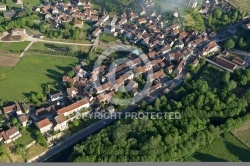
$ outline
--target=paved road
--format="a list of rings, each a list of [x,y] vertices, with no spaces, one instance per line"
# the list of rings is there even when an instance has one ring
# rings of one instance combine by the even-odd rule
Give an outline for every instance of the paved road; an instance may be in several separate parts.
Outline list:
[[[34,42],[32,40],[29,44],[21,54],[20,57],[23,57],[25,52],[32,46]]]

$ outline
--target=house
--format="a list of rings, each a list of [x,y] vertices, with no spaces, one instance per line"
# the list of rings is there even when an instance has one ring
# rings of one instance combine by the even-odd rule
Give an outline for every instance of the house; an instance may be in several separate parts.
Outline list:
[[[16,12],[15,11],[12,11],[8,12],[4,12],[3,14],[5,19],[6,18],[10,18],[14,16],[15,16]]]
[[[202,55],[205,56],[212,53],[219,51],[220,48],[215,41],[212,41],[210,42],[204,47],[202,51]]]
[[[67,129],[68,129],[68,122],[65,116],[63,115],[65,114],[58,114],[55,118],[54,116],[54,120],[56,121],[56,124],[53,129],[55,131],[59,131],[57,130],[62,131],[63,131]]]
[[[6,144],[7,144],[14,141],[22,136],[22,135],[19,131],[17,127],[13,127],[5,131],[3,131],[0,133],[0,137],[1,137],[3,142]]]
[[[162,84],[160,83],[157,84],[149,88],[148,93],[148,94],[162,87]]]
[[[29,121],[29,116],[24,114],[20,116],[19,115],[18,119],[22,126],[25,127],[26,127]]]
[[[196,8],[198,4],[198,2],[197,1],[193,2],[192,7],[192,8]]]
[[[40,11],[41,14],[45,14],[49,13],[50,5],[48,5],[43,7],[42,7]]]
[[[111,113],[115,112],[115,109],[113,105],[109,106],[106,108],[107,113],[108,112]]]
[[[16,0],[16,4],[22,4],[23,2],[23,0]]]
[[[144,38],[141,42],[141,44],[146,45],[148,45],[150,40],[150,37],[148,37]]]
[[[75,20],[74,23],[74,27],[77,27],[82,28],[83,26],[83,21],[81,20]]]
[[[171,74],[173,71],[174,66],[173,65],[169,65],[171,66],[168,66],[165,70],[166,73]]]
[[[245,61],[240,58],[236,57],[234,57],[232,61],[233,62],[237,64],[238,65],[243,66],[245,63]]]
[[[63,95],[62,92],[56,92],[58,93],[50,94],[49,95],[50,99],[52,102],[55,101],[62,100],[63,99]]]
[[[35,123],[36,127],[39,129],[42,134],[48,131],[52,130],[53,125],[51,121],[47,118],[45,118]]]
[[[76,97],[76,96],[78,93],[78,89],[74,87],[70,87],[72,88],[67,88],[67,92],[68,96],[72,98]]]
[[[175,43],[175,47],[177,48],[182,49],[184,48],[184,44],[183,41],[179,40]]]
[[[219,57],[216,59],[216,63],[217,63],[222,66],[231,70],[234,70],[237,66],[237,65],[230,61],[221,57]]]
[[[69,77],[65,76],[64,75],[62,81],[65,82],[73,84],[75,84],[75,81],[77,81]]]
[[[62,115],[67,116],[71,114],[75,113],[79,111],[83,108],[88,108],[90,106],[89,99],[90,98],[84,98],[66,107],[62,108],[58,110],[57,111],[58,114],[64,114]]]
[[[99,36],[102,32],[102,30],[98,27],[92,34],[93,37],[95,37]]]
[[[105,15],[101,17],[102,23],[102,24],[109,20],[110,16],[109,18],[109,15]]]
[[[11,31],[11,36],[17,36],[26,34],[26,30],[24,29],[14,29],[12,30]]]
[[[35,111],[35,115],[36,117],[45,116],[49,114],[55,114],[56,113],[55,106],[53,105],[51,106],[50,106],[46,108],[42,107],[43,108],[38,109]]]
[[[196,67],[198,65],[199,61],[198,57],[197,59],[196,57],[193,62],[194,67]]]
[[[125,25],[123,24],[127,23],[127,18],[123,18],[118,22],[118,26]]]
[[[250,29],[250,23],[246,24],[243,24],[242,27],[246,29]]]
[[[147,19],[144,17],[139,19],[138,18],[137,22],[139,25],[147,23]]]
[[[110,25],[112,26],[116,25],[117,20],[117,16],[115,15],[112,20]]]
[[[168,45],[166,45],[160,50],[162,54],[165,54],[171,51],[171,47]]]
[[[0,11],[6,11],[6,5],[0,5]]]
[[[86,2],[82,5],[85,10],[88,9],[92,8],[91,7],[91,5],[89,1],[84,1]]]
[[[17,113],[19,115],[23,114],[22,113],[22,111],[20,107],[19,103],[15,102],[17,103],[13,103],[7,106],[4,106],[3,108],[3,112],[6,119],[9,119],[9,116],[15,114],[13,113]]]
[[[176,75],[179,75],[182,71],[186,61],[183,59],[179,62],[179,63],[177,67],[174,71]]]
[[[52,14],[58,14],[59,12],[59,11],[56,7],[52,10]]]
[[[115,32],[115,26],[107,25],[105,25],[104,30],[104,32],[111,35],[112,34]]]
[[[111,90],[110,89],[112,86],[110,82],[108,82],[104,84],[96,87],[95,86],[93,90],[95,94],[96,93],[98,93],[96,94],[101,93],[107,90]]]

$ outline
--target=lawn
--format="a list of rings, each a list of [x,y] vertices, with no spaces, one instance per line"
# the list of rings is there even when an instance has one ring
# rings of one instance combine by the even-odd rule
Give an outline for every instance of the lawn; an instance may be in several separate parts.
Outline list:
[[[5,51],[20,51],[20,52],[22,51],[27,47],[29,43],[28,41],[23,41],[25,42],[0,42],[0,50]]]
[[[34,145],[29,148],[28,148],[27,152],[25,156],[27,160],[29,160],[42,153],[46,151],[47,149],[47,148],[42,146],[38,144],[36,144]]]
[[[206,145],[196,152],[191,156],[185,159],[185,161],[192,162],[219,162],[240,162],[238,161],[249,162],[250,160],[250,150],[235,137],[230,133],[226,133],[224,136],[218,138],[210,145]]]
[[[240,127],[232,131],[233,134],[247,146],[250,148],[250,122],[248,122],[244,124]]]
[[[26,130],[25,129],[22,133],[22,136],[15,141],[15,144],[18,145],[22,145],[26,146],[27,145],[33,141],[35,140],[32,138],[32,133],[30,131]]]
[[[25,99],[25,94],[29,93],[32,91],[38,92],[42,92],[41,84],[49,82],[61,81],[62,75],[67,71],[71,70],[71,67],[75,65],[79,61],[74,58],[46,56],[31,56],[25,55],[16,66],[12,68],[8,68],[9,70],[5,67],[0,67],[0,71],[4,77],[4,78],[0,80],[0,85],[1,89],[0,94],[0,98],[4,100],[16,100]]]
[[[101,40],[108,43],[111,42],[113,42],[117,40],[118,38],[115,37],[106,33],[102,33],[100,36],[100,40]]]
[[[250,12],[250,0],[231,0],[232,4],[233,3],[241,9],[246,11],[249,12]]]
[[[39,6],[42,2],[42,0],[25,0],[24,3],[27,7],[27,5],[30,6]]]

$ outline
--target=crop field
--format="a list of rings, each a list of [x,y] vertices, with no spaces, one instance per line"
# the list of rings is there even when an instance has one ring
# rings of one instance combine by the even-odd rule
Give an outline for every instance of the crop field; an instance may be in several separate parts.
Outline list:
[[[218,138],[211,144],[203,147],[191,156],[185,159],[185,161],[194,162],[201,162],[199,161],[206,162],[238,162],[240,161],[245,162],[250,161],[250,150],[243,144],[234,136],[230,133],[227,133],[223,136]]]
[[[230,0],[231,2],[237,6],[242,10],[244,10],[248,12],[250,12],[250,0]]]
[[[231,132],[242,142],[248,147],[250,148],[250,122],[244,124],[243,125],[236,129]]]
[[[16,65],[19,61],[20,58],[19,55],[13,54],[7,54],[3,53],[5,54],[0,54],[0,67],[12,67]]]
[[[27,47],[29,43],[28,41],[23,41],[25,42],[0,42],[0,51],[22,51]]]
[[[0,98],[3,100],[15,100],[26,99],[25,96],[32,91],[37,92],[42,92],[41,85],[45,83],[50,82],[61,81],[62,75],[66,72],[70,70],[72,66],[76,64],[79,61],[75,58],[69,58],[65,57],[61,58],[62,57],[42,56],[37,55],[35,56],[31,56],[25,55],[16,66],[12,68],[10,67],[0,67],[0,73],[3,77],[0,80],[0,85],[1,89],[0,94]]]

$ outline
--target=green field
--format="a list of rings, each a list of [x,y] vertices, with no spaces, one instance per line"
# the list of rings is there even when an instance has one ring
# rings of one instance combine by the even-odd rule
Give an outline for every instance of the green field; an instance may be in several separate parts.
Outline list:
[[[239,162],[237,161],[249,162],[250,160],[250,150],[235,137],[230,133],[225,133],[224,136],[217,138],[211,145],[207,145],[203,147],[191,156],[185,159],[185,161],[194,162]]]
[[[22,51],[27,47],[30,42],[26,41],[22,42],[7,42],[9,43],[5,42],[0,42],[0,52],[1,50],[4,51]]]
[[[12,68],[0,67],[0,71],[4,76],[4,78],[0,80],[0,85],[1,89],[0,94],[0,98],[4,100],[15,100],[24,99],[26,94],[32,91],[38,92],[42,92],[41,84],[45,83],[50,82],[60,81],[62,77],[63,73],[69,71],[73,65],[74,65],[79,61],[75,58],[60,57],[44,56],[31,56],[25,55],[16,66]]]
[[[100,40],[101,40],[108,43],[111,42],[113,42],[117,40],[118,38],[115,37],[106,33],[102,33],[100,36]]]
[[[233,3],[241,9],[246,11],[249,12],[250,12],[250,0],[231,0],[232,4]]]
[[[43,50],[58,51],[82,51],[86,53],[88,53],[88,52],[90,48],[91,47],[83,46],[70,45],[54,44],[40,42],[36,42],[38,43],[34,43],[30,48],[31,49]]]
[[[240,141],[241,139],[241,143],[242,141],[246,146],[250,148],[250,122],[244,124],[238,128],[234,130],[233,129],[233,133]]]

